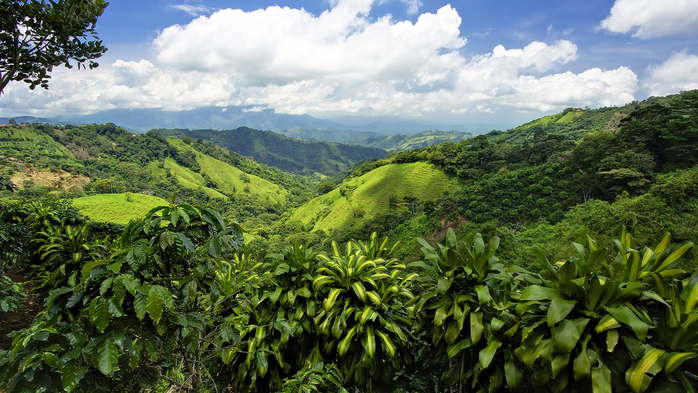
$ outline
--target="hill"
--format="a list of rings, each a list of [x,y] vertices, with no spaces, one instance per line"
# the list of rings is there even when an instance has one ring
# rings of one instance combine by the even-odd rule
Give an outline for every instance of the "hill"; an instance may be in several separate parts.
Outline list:
[[[631,112],[656,104],[667,105],[685,93],[663,97],[650,97],[640,102],[636,101],[621,107],[605,107],[594,109],[568,108],[557,114],[546,116],[505,131],[493,131],[487,134],[492,140],[500,140],[510,143],[521,144],[528,140],[532,140],[535,134],[540,131],[550,134],[561,135],[570,140],[580,140],[589,133],[596,132],[616,132],[619,128],[622,120],[628,117]]]
[[[73,201],[73,206],[78,209],[81,213],[94,221],[113,223],[123,225],[127,224],[131,220],[135,220],[143,218],[152,208],[169,204],[163,199],[158,197],[147,195],[128,193],[121,193],[119,194],[103,194],[85,197],[75,198]]]
[[[413,134],[408,134],[404,133],[387,136],[365,136],[345,141],[345,143],[378,148],[388,151],[403,151],[435,145],[445,142],[458,142],[464,139],[471,138],[473,135],[469,133],[454,131],[431,130]]]
[[[348,179],[339,187],[324,195],[318,197],[297,209],[291,216],[289,221],[298,221],[309,231],[323,231],[328,234],[337,231],[348,231],[362,226],[367,222],[383,216],[406,212],[410,209],[410,204],[417,204],[436,200],[458,189],[458,179],[448,175],[433,165],[425,162],[385,165],[361,176]]]
[[[234,130],[225,130],[221,131],[205,130],[158,129],[154,131],[166,137],[188,138],[196,140],[200,139],[208,141],[232,151],[251,158],[258,162],[278,168],[285,171],[309,175],[317,173],[328,175],[332,175],[345,170],[357,161],[385,157],[386,151],[379,149],[315,140],[306,140],[291,138],[272,132],[255,130],[247,127],[242,127]]]
[[[269,224],[273,223],[277,216],[309,199],[314,185],[309,179],[258,163],[248,158],[205,141],[166,139],[156,133],[134,134],[114,125],[57,126],[35,124],[27,126],[4,127],[0,129],[0,156],[7,158],[0,171],[0,176],[11,179],[19,188],[18,196],[36,197],[60,191],[60,196],[71,195],[76,197],[126,193],[154,195],[164,199],[176,194],[182,202],[213,205],[229,218],[242,222],[249,219],[262,219]],[[123,205],[125,213],[131,208]]]

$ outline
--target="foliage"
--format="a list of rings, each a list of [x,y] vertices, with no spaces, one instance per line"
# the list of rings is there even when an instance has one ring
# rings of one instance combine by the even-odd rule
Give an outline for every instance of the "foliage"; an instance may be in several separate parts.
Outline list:
[[[32,90],[37,86],[48,88],[49,73],[54,67],[62,64],[72,69],[71,61],[75,61],[80,69],[86,61],[91,70],[99,65],[93,60],[102,56],[107,51],[95,34],[95,25],[97,20],[109,3],[103,0],[62,0],[51,2],[33,0],[25,1],[2,0],[3,15],[0,19],[0,78],[0,95],[10,81],[25,81]]]
[[[188,137],[194,140],[201,139],[226,148],[231,151],[249,157],[261,163],[289,172],[310,175],[317,173],[328,175],[334,175],[346,169],[357,161],[385,157],[385,151],[380,149],[315,140],[305,140],[290,138],[272,132],[255,130],[245,127],[241,127],[234,130],[172,130],[162,129],[152,130],[168,137]]]

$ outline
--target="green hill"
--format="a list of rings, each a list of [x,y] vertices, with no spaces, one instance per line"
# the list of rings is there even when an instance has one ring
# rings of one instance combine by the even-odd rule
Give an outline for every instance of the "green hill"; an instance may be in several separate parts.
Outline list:
[[[568,108],[557,114],[546,116],[505,131],[493,131],[487,134],[492,140],[502,140],[510,143],[521,144],[528,140],[532,140],[537,131],[541,131],[551,134],[563,135],[566,139],[575,140],[580,140],[586,135],[593,132],[615,132],[619,129],[621,121],[634,111],[655,104],[671,105],[671,102],[680,96],[691,92],[685,92],[680,94],[663,97],[650,97],[640,102],[636,101],[620,107],[605,107],[594,109]]]
[[[113,223],[123,225],[127,224],[131,220],[143,218],[148,211],[155,207],[169,204],[163,199],[158,197],[147,195],[128,193],[118,194],[103,194],[73,199],[73,206],[77,208],[81,213],[95,221]]]
[[[405,202],[405,197],[414,198],[419,202],[435,200],[458,189],[458,179],[448,175],[433,165],[425,162],[385,165],[361,176],[349,179],[339,187],[328,193],[312,200],[299,208],[292,214],[290,221],[297,220],[312,231],[322,230],[329,233],[336,229],[350,229],[377,217],[409,209],[409,204]]]
[[[409,134],[403,133],[386,136],[365,136],[345,141],[345,143],[378,148],[388,151],[404,151],[440,144],[447,141],[454,142],[458,142],[463,139],[471,138],[472,134],[464,132],[452,131],[431,130],[413,134]]]
[[[206,140],[232,151],[251,158],[258,162],[294,173],[332,175],[345,170],[357,161],[384,157],[386,152],[381,149],[335,143],[317,140],[306,140],[291,138],[269,131],[258,131],[243,126],[234,130],[217,131],[213,130],[196,130],[160,129],[152,130],[166,137],[189,138]]]

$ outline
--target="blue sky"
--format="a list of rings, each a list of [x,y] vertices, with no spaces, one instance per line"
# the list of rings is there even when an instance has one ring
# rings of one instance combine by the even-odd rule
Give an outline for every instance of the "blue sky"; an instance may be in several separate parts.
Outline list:
[[[503,124],[513,125],[570,107],[621,105],[653,95],[669,94],[698,87],[698,3],[694,0],[537,1],[339,0],[274,1],[204,0],[113,0],[97,24],[98,35],[109,49],[99,68],[91,71],[56,69],[49,91],[30,91],[20,84],[12,84],[0,99],[0,115],[50,115],[91,112],[116,108],[156,108],[180,110],[206,106],[245,106],[250,110],[272,109],[279,113],[308,114],[318,117],[353,115],[430,119],[454,123]]]

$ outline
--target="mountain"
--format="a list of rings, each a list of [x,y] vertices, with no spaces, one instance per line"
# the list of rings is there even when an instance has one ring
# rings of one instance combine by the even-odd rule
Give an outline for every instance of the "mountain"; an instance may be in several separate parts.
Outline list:
[[[297,127],[285,130],[274,130],[274,132],[293,138],[312,139],[323,140],[331,142],[335,142],[361,145],[361,143],[349,143],[346,141],[357,140],[364,137],[380,137],[381,135],[374,132],[366,131],[332,129],[313,129]]]
[[[386,136],[365,136],[345,141],[345,143],[371,147],[380,148],[385,150],[402,151],[410,150],[443,143],[448,141],[457,143],[461,140],[473,137],[471,133],[452,131],[431,130],[413,134],[397,134]]]
[[[161,129],[152,130],[166,137],[188,138],[206,140],[231,151],[251,158],[258,162],[273,166],[283,170],[296,173],[309,174],[319,173],[327,175],[332,175],[345,170],[357,161],[381,158],[387,153],[381,149],[335,143],[317,140],[307,140],[291,138],[273,132],[256,130],[246,127],[241,127],[236,129],[219,131],[211,130],[201,130]]]
[[[388,135],[398,133],[414,133],[435,128],[470,132],[478,135],[493,128],[492,126],[437,122],[386,116],[346,116],[328,119],[322,119],[307,115],[293,115],[276,113],[272,110],[246,106],[231,106],[227,107],[204,107],[190,110],[170,111],[152,108],[148,109],[112,109],[85,115],[64,115],[47,118],[37,118],[20,114],[4,118],[4,123],[12,117],[18,122],[61,124],[96,124],[113,123],[134,132],[146,132],[153,128],[213,129],[218,130],[246,127],[262,130],[288,130],[289,136],[323,139],[334,141],[342,141],[338,139],[331,139],[338,129],[343,131],[339,134],[346,134],[347,139],[359,137],[369,133]],[[320,131],[316,136],[302,135],[290,135],[299,132],[298,130],[307,130]],[[318,136],[324,133],[326,137]]]

